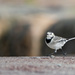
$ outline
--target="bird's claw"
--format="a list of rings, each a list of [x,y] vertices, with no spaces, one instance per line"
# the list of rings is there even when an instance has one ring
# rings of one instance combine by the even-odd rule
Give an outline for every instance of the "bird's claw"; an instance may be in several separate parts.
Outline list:
[[[55,53],[52,53],[48,55],[49,57],[54,58],[56,56],[52,55]]]
[[[63,53],[64,56],[68,55],[66,54],[68,53]]]

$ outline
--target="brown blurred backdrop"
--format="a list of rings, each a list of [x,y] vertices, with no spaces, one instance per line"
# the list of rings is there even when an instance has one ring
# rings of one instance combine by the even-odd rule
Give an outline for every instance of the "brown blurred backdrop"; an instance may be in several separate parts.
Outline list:
[[[75,4],[74,0],[68,0],[64,1],[56,0],[49,1],[51,0],[0,0],[0,56],[45,56],[52,52],[53,52],[53,50],[47,47],[45,43],[46,32],[49,31],[51,31],[55,33],[56,35],[61,36],[67,38],[75,37],[75,8]],[[68,55],[75,55],[75,40],[74,40],[65,44],[65,46],[63,48],[64,51],[67,52]],[[62,54],[60,49],[56,55],[62,55]]]

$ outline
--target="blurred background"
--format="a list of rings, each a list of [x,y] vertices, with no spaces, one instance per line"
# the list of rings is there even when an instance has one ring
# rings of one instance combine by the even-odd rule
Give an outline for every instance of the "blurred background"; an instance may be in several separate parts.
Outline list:
[[[0,56],[45,56],[55,51],[47,47],[45,43],[45,39],[47,31],[50,31],[55,33],[56,35],[61,36],[66,38],[70,38],[75,37],[75,0],[0,0]],[[65,44],[65,47],[64,45],[63,49],[67,54],[68,55],[75,55],[75,40],[72,40]],[[60,49],[56,55],[62,55],[62,51]]]

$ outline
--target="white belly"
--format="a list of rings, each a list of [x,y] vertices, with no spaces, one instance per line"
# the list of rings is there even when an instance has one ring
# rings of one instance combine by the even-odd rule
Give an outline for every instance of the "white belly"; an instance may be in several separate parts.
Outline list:
[[[62,49],[62,48],[66,42],[58,42],[60,43],[51,44],[47,44],[49,48],[50,47],[52,49],[57,49],[55,50],[61,49]]]

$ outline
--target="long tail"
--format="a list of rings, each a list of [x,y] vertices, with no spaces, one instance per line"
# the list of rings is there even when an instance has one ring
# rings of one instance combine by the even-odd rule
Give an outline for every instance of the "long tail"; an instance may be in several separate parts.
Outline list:
[[[68,39],[67,42],[73,40],[75,40],[75,37]]]

